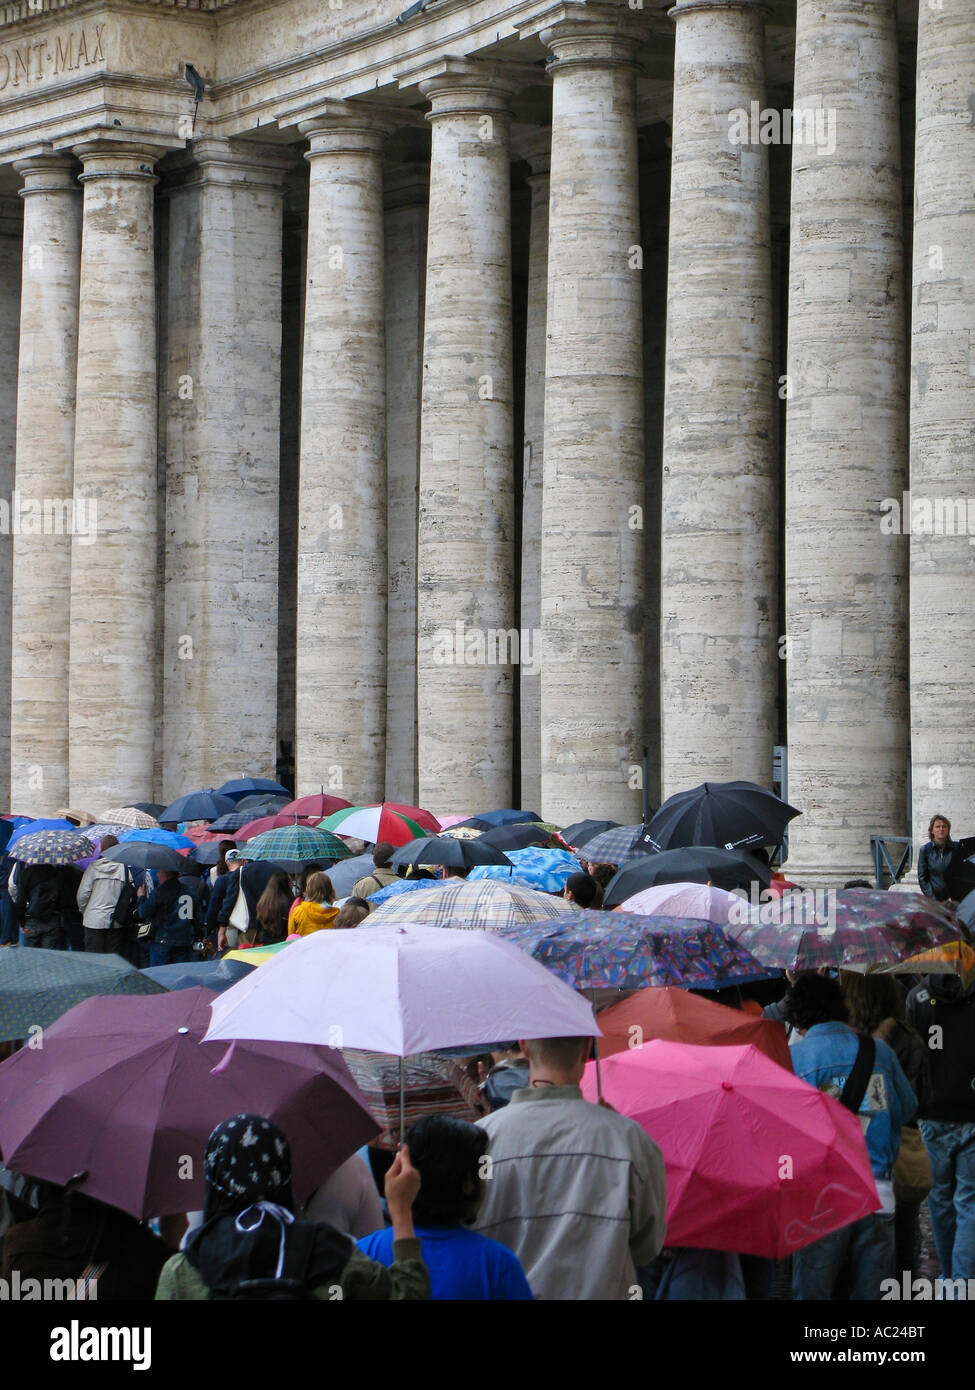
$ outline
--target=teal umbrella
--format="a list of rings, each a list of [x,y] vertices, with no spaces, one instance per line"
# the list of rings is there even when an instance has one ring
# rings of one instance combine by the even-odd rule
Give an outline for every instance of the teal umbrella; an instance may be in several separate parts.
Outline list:
[[[0,1041],[27,1039],[29,1046],[40,1034],[31,1030],[45,1028],[82,1000],[95,995],[116,995],[155,994],[165,992],[164,987],[145,975],[118,955],[22,948],[5,950],[0,957]]]
[[[341,839],[330,831],[297,825],[293,825],[269,830],[248,840],[241,851],[247,859],[297,863],[315,860],[336,860],[351,857],[351,851]]]

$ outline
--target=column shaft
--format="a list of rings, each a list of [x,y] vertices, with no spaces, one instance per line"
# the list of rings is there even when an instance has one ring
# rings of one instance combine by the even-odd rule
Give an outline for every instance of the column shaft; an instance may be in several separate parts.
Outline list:
[[[23,210],[17,197],[0,197],[0,362],[12,363],[18,360],[21,295],[21,277]],[[13,543],[10,527],[5,527],[0,535],[0,709],[10,708],[12,613],[12,575]],[[9,504],[15,485],[15,462],[18,377],[13,370],[0,374],[0,497]],[[0,725],[0,798],[10,807],[10,724],[4,720]]]

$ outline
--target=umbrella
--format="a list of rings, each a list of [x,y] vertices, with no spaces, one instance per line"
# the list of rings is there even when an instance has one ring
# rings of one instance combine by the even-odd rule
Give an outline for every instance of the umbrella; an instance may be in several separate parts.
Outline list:
[[[159,822],[172,823],[195,821],[212,821],[233,810],[236,805],[232,799],[211,789],[205,789],[180,796],[169,804],[160,815]]]
[[[99,843],[105,836],[110,834],[119,838],[129,827],[121,823],[100,821],[84,827],[82,834],[93,843]]]
[[[510,809],[503,809],[475,814],[474,818],[484,822],[491,828],[514,823],[523,823],[542,820],[541,816],[535,812]]]
[[[419,824],[381,804],[370,807],[350,807],[333,813],[320,822],[321,827],[346,837],[360,839],[368,843],[387,843],[397,846],[403,845],[412,839],[421,837],[427,833]]]
[[[573,912],[572,905],[566,901],[508,883],[441,880],[430,885],[432,892],[416,894],[376,909],[361,926],[370,928],[390,922],[410,923],[439,927],[493,931]]]
[[[614,912],[573,910],[568,914],[503,931],[504,939],[521,947],[575,989],[640,989],[652,986],[674,985],[689,988],[717,989],[767,978],[776,972],[758,961],[726,931],[700,919],[639,916]]]
[[[642,855],[621,866],[606,888],[604,904],[607,908],[615,906],[643,889],[662,883],[690,882],[713,883],[726,889],[737,887],[749,888],[754,881],[767,888],[772,878],[769,868],[743,850],[730,851],[708,847],[690,847],[657,854]]]
[[[248,974],[257,964],[238,960],[229,960],[225,957],[221,959],[172,964],[146,968],[141,972],[170,992],[201,987],[217,993],[222,992]]]
[[[144,840],[142,841],[122,841],[117,845],[106,850],[102,857],[107,861],[123,864],[131,868],[165,870],[178,873],[184,872],[186,866],[183,858],[177,850],[165,844]]]
[[[236,1112],[256,1112],[275,1120],[291,1142],[295,1197],[301,1201],[362,1144],[375,1137],[378,1128],[341,1057],[333,1049],[242,1043],[231,1049],[201,1045],[211,1003],[225,997],[199,987],[137,1000],[85,1000],[46,1032],[43,1052],[26,1048],[0,1066],[0,1139],[7,1167],[62,1185],[81,1172],[87,1176],[72,1187],[142,1219],[201,1208],[204,1200],[204,1148],[214,1126]]]
[[[479,839],[484,832],[470,825],[463,825],[459,824],[448,828],[441,832],[442,837],[447,838],[451,838],[473,840]]]
[[[235,812],[250,812],[252,820],[264,815],[274,815],[280,813],[288,803],[288,797],[266,793],[245,794],[235,802]]]
[[[478,1087],[458,1061],[435,1053],[424,1053],[403,1060],[404,1106],[403,1125],[407,1131],[421,1116],[447,1116],[473,1123],[486,1112]],[[384,1054],[347,1048],[342,1055],[351,1074],[383,1131],[372,1147],[395,1150],[398,1146],[400,1120],[399,1107],[400,1060]]]
[[[644,827],[640,825],[621,826],[602,832],[585,843],[584,850],[580,857],[588,862],[598,863],[621,864],[640,852],[637,846]]]
[[[56,817],[63,818],[73,822],[77,825],[85,828],[98,820],[97,816],[87,811],[80,810],[69,808],[58,808],[55,813]]]
[[[432,834],[437,834],[441,828],[440,823],[434,815],[423,808],[388,801],[383,804],[387,810],[391,811],[417,824]]]
[[[303,825],[308,828],[316,828],[312,818],[305,817],[296,819],[294,815],[282,813],[270,816],[264,816],[252,819],[239,827],[235,834],[236,838],[243,840],[249,839],[273,829],[289,828],[299,824]]]
[[[360,879],[369,875],[374,871],[375,866],[371,852],[342,860],[329,867],[328,874],[337,898],[343,898],[351,894],[355,884]]]
[[[242,963],[252,967],[260,966],[268,961],[298,938],[289,938],[282,942],[278,942],[265,946],[256,946],[236,949],[227,952],[221,958],[222,962]]]
[[[151,829],[132,829],[124,832],[119,838],[119,844],[145,843],[165,846],[175,850],[194,848],[194,841],[187,836],[177,832],[164,830],[158,827]]]
[[[4,950],[0,957],[0,1041],[27,1038],[32,1028],[46,1028],[74,1005],[92,995],[153,994],[162,992],[162,987],[117,955],[37,949]]]
[[[454,826],[466,824],[471,818],[469,814],[465,813],[446,813],[436,818],[439,822],[440,829],[445,830]]]
[[[160,803],[154,803],[146,802],[144,803],[133,803],[131,809],[141,811],[154,819],[158,821],[160,813],[165,809],[164,805]]]
[[[587,844],[598,835],[605,833],[610,830],[620,828],[619,823],[608,820],[599,820],[587,819],[572,824],[561,831],[561,838],[564,843],[578,850]]]
[[[790,1072],[794,1069],[784,1027],[780,1022],[755,1016],[701,997],[689,990],[670,986],[643,989],[599,1012],[596,1017],[603,1034],[599,1042],[600,1059],[622,1051],[641,1047],[652,1039],[711,1046],[752,1045]]]
[[[734,919],[731,914],[740,910],[742,899],[722,889],[707,884],[678,882],[660,884],[637,893],[620,903],[619,911],[651,916],[655,915],[698,918],[723,926]]]
[[[203,866],[212,867],[217,864],[219,857],[219,847],[222,839],[213,839],[205,842],[196,844],[188,854],[187,859]],[[232,837],[220,837],[224,838],[234,838]]]
[[[637,1121],[661,1148],[666,1166],[668,1245],[724,1250],[779,1259],[881,1208],[859,1119],[827,1093],[819,1091],[750,1046],[708,1047],[655,1040],[638,1049],[623,1051],[601,1062],[603,1097],[619,1112]],[[591,1062],[581,1083],[584,1097],[596,1100],[598,1082]]]
[[[218,794],[229,797],[236,801],[255,793],[265,793],[283,797],[286,802],[291,798],[291,793],[281,783],[268,779],[243,777],[225,782],[218,790]]]
[[[801,813],[765,788],[747,781],[732,781],[725,783],[706,783],[668,798],[653,817],[647,827],[649,847],[657,851],[700,845],[721,846],[728,850],[752,846],[774,845],[780,842],[789,822]]]
[[[350,803],[342,798],[322,793],[303,797],[289,802],[281,808],[282,814],[308,818],[316,823],[336,810],[350,808]]]
[[[299,865],[304,862],[319,860],[337,860],[351,857],[348,847],[335,835],[327,831],[299,826],[293,826],[268,831],[247,841],[243,851],[250,860],[272,860]]]
[[[509,865],[511,861],[498,849],[484,845],[480,839],[473,840],[444,837],[433,835],[411,841],[397,850],[392,857],[391,864],[393,868],[415,867],[427,865],[467,868],[477,865]]]
[[[522,849],[530,847],[549,846],[553,838],[553,832],[541,823],[525,823],[498,827],[483,833],[480,837],[481,845],[490,845],[505,851]]]
[[[368,895],[367,901],[375,908],[379,907],[393,897],[397,897],[414,891],[432,888],[442,884],[443,880],[422,878],[407,878],[390,883],[373,893]]]
[[[975,889],[975,836],[958,840],[952,854],[945,876],[946,885],[952,899],[959,902]]]
[[[161,817],[157,817],[138,807],[130,806],[111,808],[102,812],[100,819],[105,822],[113,823],[140,829],[147,829],[156,827]]]
[[[204,833],[209,837],[227,837],[229,833],[235,833],[243,828],[249,827],[257,819],[251,810],[246,809],[228,812],[209,824],[208,830]]]
[[[932,948],[964,939],[965,930],[952,911],[924,895],[871,889],[850,889],[833,893],[797,892],[757,907],[740,902],[736,920],[725,928],[730,936],[765,964],[795,971],[831,966],[854,969],[861,966],[899,963]]]
[[[69,830],[42,830],[22,837],[7,847],[10,857],[19,862],[29,865],[67,866],[84,857],[93,855],[96,849],[91,841],[76,829]]]
[[[11,847],[16,844],[27,835],[49,830],[54,831],[67,831],[76,833],[78,828],[70,822],[62,819],[35,819],[17,827],[9,838],[8,845],[8,853],[12,852]]]
[[[975,949],[959,940],[918,954],[892,966],[884,967],[880,973],[921,975],[934,974],[954,974],[960,977],[966,990],[975,978]]]
[[[468,878],[476,880],[485,879],[502,880],[507,877],[517,878],[542,892],[561,893],[569,877],[580,870],[579,860],[567,851],[560,849],[527,848],[508,852],[509,868],[486,866],[474,868]]]

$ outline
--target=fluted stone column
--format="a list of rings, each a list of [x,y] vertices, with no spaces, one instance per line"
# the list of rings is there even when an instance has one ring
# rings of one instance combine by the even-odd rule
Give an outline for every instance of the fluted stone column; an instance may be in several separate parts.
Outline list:
[[[898,69],[894,0],[798,0],[794,105],[813,114],[819,126],[793,145],[786,468],[786,568],[789,800],[805,813],[790,826],[789,876],[805,885],[830,887],[870,872],[870,832],[902,834],[905,811],[906,725],[906,545],[897,537],[882,534],[883,500],[900,497],[907,477]]]
[[[518,149],[533,171],[527,181],[531,190],[525,360],[524,455],[522,500],[520,628],[532,638],[532,655],[540,655],[541,627],[541,572],[545,378],[548,271],[550,131],[544,128]],[[540,661],[530,665],[523,661],[520,674],[521,807],[537,810],[541,803],[541,694]]]
[[[418,793],[416,695],[417,543],[420,417],[429,172],[427,165],[403,165],[386,178],[385,247],[387,372],[388,571],[387,640],[386,786],[388,799],[415,805]]]
[[[69,504],[72,497],[82,200],[76,161],[68,154],[45,154],[20,162],[24,211],[19,366],[17,378],[17,427],[16,492],[25,505]],[[60,533],[50,527],[14,536],[10,741],[11,806],[19,813],[48,814],[68,802],[69,657],[71,534],[63,520]]]
[[[509,122],[506,103],[513,86],[491,68],[446,58],[419,85],[431,102],[432,138],[421,427],[417,621],[418,762],[420,803],[438,810],[510,806],[512,745],[513,507]]]
[[[21,299],[21,278],[23,209],[18,197],[0,197],[0,362],[12,364],[18,360]],[[18,373],[11,369],[0,373],[0,497],[9,502],[15,485],[15,461]],[[12,571],[13,539],[9,528],[4,528],[0,538],[0,710],[10,708]],[[10,726],[8,720],[0,719],[0,795],[5,805],[10,806]]]
[[[663,458],[661,620],[662,798],[704,781],[744,779],[771,786],[777,654],[776,538],[768,146],[737,141],[732,123],[737,113],[764,106],[764,25],[759,0],[679,0],[671,12],[676,28]]]
[[[637,13],[609,6],[561,4],[518,29],[524,35],[537,32],[552,52],[553,110],[550,188],[542,555],[541,812],[555,822],[583,813],[633,823],[641,812],[644,532],[635,524],[643,504],[642,300],[635,93]]]
[[[167,534],[164,657],[164,801],[193,785],[217,786],[233,776],[273,776],[276,757],[277,691],[279,433],[283,192],[287,156],[256,144],[207,139],[193,143],[191,164],[169,196],[169,352],[167,388]]]
[[[297,795],[312,794],[324,784],[357,803],[382,800],[385,774],[386,667],[386,354],[385,350],[382,149],[386,126],[371,114],[337,102],[299,126],[309,140],[310,178],[300,457],[296,687]]]
[[[975,446],[975,128],[971,95],[975,90],[975,15],[969,7],[946,2],[940,10],[921,4],[917,60],[913,317],[911,354],[910,477],[912,523],[910,545],[910,697],[912,745],[912,803],[915,862],[933,814],[948,815],[954,837],[971,835],[975,819],[975,503],[972,499]]]
[[[97,811],[102,804],[121,804],[150,795],[153,766],[153,669],[156,646],[156,459],[157,425],[153,187],[160,148],[91,141],[76,147],[84,190],[74,456],[75,499],[97,509],[96,538],[76,535],[72,539],[69,689],[70,803]]]

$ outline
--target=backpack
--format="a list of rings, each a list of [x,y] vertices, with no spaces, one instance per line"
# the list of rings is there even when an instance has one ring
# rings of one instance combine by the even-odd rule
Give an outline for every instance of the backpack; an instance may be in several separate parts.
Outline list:
[[[115,907],[110,925],[114,928],[122,928],[130,926],[135,922],[137,909],[139,900],[137,892],[128,869],[126,867],[122,886]]]
[[[307,1270],[315,1242],[316,1228],[312,1222],[295,1222],[288,1229],[282,1273],[279,1278],[269,1277],[238,1281],[232,1284],[216,1286],[211,1289],[209,1298],[219,1301],[305,1301],[314,1299],[315,1295],[307,1282]]]

